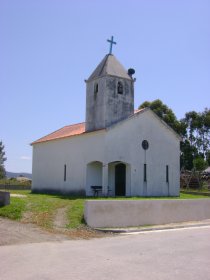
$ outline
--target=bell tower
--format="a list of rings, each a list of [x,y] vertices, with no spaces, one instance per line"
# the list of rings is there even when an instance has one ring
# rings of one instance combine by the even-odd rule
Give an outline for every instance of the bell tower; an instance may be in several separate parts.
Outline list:
[[[127,118],[134,113],[134,80],[132,76],[135,72],[132,68],[127,71],[124,68],[111,52],[112,52],[112,44],[117,43],[113,42],[113,37],[107,42],[110,42],[110,51],[99,64],[94,71],[90,76],[86,82],[86,131],[92,131],[108,127],[117,122]]]

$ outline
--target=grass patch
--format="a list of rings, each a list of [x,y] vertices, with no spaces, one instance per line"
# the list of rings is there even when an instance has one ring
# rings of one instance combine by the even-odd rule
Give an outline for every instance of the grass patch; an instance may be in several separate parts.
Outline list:
[[[5,207],[0,207],[0,216],[11,219],[15,220],[19,220],[21,219],[24,212],[26,208],[26,201],[24,199],[14,198],[16,197],[12,198],[11,197],[11,201],[10,205],[4,206]]]
[[[84,209],[84,204],[85,198],[80,198],[58,195],[34,194],[27,190],[13,190],[9,192],[12,194],[19,194],[27,196],[25,197],[10,197],[10,205],[6,206],[0,208],[0,216],[16,220],[21,220],[24,222],[29,222],[37,225],[43,228],[48,229],[53,229],[53,224],[56,213],[59,208],[67,208],[67,228],[78,228],[84,225],[83,213]]]
[[[44,228],[51,229],[53,228],[53,222],[58,208],[62,208],[67,206],[68,202],[67,201],[55,196],[49,195],[30,194],[27,196],[27,202],[26,211],[31,214],[30,215],[30,222],[31,222],[38,225],[39,226]]]
[[[72,204],[69,208],[67,214],[68,219],[69,223],[67,224],[67,228],[75,228],[82,227],[80,226],[85,224],[85,223],[83,215],[84,211],[84,203],[85,199],[76,199],[78,200],[74,200]]]
[[[162,199],[166,200],[181,199],[193,199],[204,198],[208,198],[207,196],[200,194],[199,195],[190,193],[180,193],[180,196],[174,197],[155,197],[122,197],[110,197],[106,198],[102,197],[94,198],[87,198],[85,199],[90,199],[105,200],[103,199],[110,200],[158,200]]]
[[[9,192],[12,194],[21,194],[27,197],[11,197],[10,200],[11,202],[9,206],[0,207],[0,216],[15,220],[21,220],[21,221],[33,223],[43,228],[48,229],[53,229],[53,225],[56,214],[59,208],[66,208],[67,221],[66,228],[70,229],[74,229],[83,228],[85,224],[83,216],[84,209],[85,197],[76,197],[57,195],[37,194],[33,194],[27,190],[14,190]],[[113,198],[87,198],[89,199],[94,199],[98,200],[102,199],[111,200],[138,200],[179,199],[193,199],[204,198],[209,199],[210,197],[205,196],[201,194],[197,195],[190,193],[180,193],[180,197],[133,197],[127,198],[123,197]]]
[[[210,190],[206,188],[195,189],[185,188],[183,189],[181,189],[180,192],[183,192],[188,193],[186,192],[191,193],[196,193],[194,194],[198,193],[201,194],[205,193],[210,194]]]
[[[204,198],[209,199],[210,197],[206,196],[207,195],[198,194],[184,193],[180,193],[180,198],[183,199],[195,199]]]

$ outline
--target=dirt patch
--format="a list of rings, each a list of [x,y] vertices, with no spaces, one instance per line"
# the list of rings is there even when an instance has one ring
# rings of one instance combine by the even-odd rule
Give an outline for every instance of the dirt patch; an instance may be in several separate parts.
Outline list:
[[[62,233],[71,239],[84,239],[101,238],[108,237],[117,235],[116,233],[106,232],[104,232],[92,229],[84,226],[84,227],[78,229],[74,229],[58,230],[55,232],[59,233],[63,232]]]
[[[18,194],[10,194],[11,197],[15,197],[24,198],[28,197],[26,195]]]
[[[0,218],[0,246],[7,245],[18,244],[31,243],[50,242],[54,241],[56,242],[60,242],[64,240],[75,239],[85,239],[107,237],[114,234],[109,234],[96,231],[86,227],[79,229],[70,230],[66,229],[60,229],[50,231],[46,231],[33,224],[29,223],[24,223],[11,220],[3,218]]]
[[[60,241],[69,239],[68,236],[47,232],[32,224],[26,224],[6,219],[2,218],[0,218],[0,246],[5,245],[16,244],[31,243],[35,243],[51,241]]]
[[[67,223],[67,219],[66,215],[67,207],[63,207],[65,208],[60,208],[58,209],[54,219],[53,225],[55,229],[62,229],[60,228],[64,229]]]
[[[21,222],[26,223],[30,223],[32,221],[33,213],[34,212],[25,212],[24,211],[23,216],[21,220]]]

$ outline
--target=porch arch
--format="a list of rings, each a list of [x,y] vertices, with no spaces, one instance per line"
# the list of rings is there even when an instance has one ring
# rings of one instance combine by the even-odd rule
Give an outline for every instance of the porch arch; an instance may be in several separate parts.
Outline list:
[[[108,181],[109,187],[112,191],[111,190],[111,195],[116,196],[131,196],[131,166],[129,163],[121,161],[113,161],[108,164]]]
[[[86,195],[88,196],[92,196],[93,194],[91,187],[92,186],[102,186],[102,169],[103,165],[102,162],[98,161],[93,161],[89,163],[88,162],[86,169]]]

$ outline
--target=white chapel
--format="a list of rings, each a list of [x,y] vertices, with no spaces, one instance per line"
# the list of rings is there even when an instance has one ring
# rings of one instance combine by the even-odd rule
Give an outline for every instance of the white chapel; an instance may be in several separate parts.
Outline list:
[[[92,196],[97,188],[99,195],[108,196],[179,196],[180,160],[180,136],[148,108],[134,111],[134,69],[126,70],[110,51],[103,59],[86,81],[86,122],[66,126],[32,143],[33,149],[32,188],[33,192],[70,194]]]

